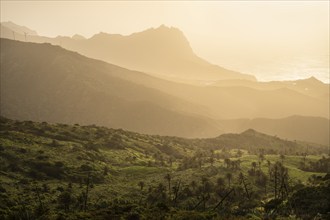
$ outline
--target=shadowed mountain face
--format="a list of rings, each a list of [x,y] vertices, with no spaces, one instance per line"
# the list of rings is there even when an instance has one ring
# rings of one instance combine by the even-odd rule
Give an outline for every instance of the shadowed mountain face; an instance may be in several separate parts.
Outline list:
[[[192,113],[187,113],[186,110],[199,108],[200,107],[166,94],[160,91],[137,84],[119,77],[118,75],[144,75],[141,73],[135,72],[102,62],[84,57],[74,52],[70,52],[56,46],[45,44],[26,43],[1,39],[1,115],[12,118],[28,120],[70,123],[95,124],[153,134],[174,135],[193,137],[206,136],[213,136],[218,134],[216,125],[205,118],[196,116]]]
[[[218,66],[211,64],[195,55],[188,41],[184,35],[179,29],[167,27],[163,25],[156,29],[152,28],[142,32],[132,34],[128,36],[124,36],[116,34],[112,34],[100,33],[95,35],[89,39],[85,39],[76,35],[72,38],[66,37],[49,38],[37,36],[28,36],[27,41],[41,43],[46,42],[61,46],[61,47],[78,52],[89,57],[98,59],[127,68],[171,78],[178,79],[201,80],[245,79],[250,80],[255,80],[255,77],[228,70]],[[12,33],[0,36],[6,38],[13,39]],[[24,40],[24,37],[17,34],[16,39]]]

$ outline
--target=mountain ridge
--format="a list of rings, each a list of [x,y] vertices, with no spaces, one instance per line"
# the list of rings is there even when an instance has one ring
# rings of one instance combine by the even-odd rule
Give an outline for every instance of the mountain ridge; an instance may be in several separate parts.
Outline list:
[[[144,73],[129,70],[101,61],[82,56],[77,53],[49,44],[42,44],[30,43],[1,39],[1,114],[15,119],[58,122],[65,123],[84,123],[76,119],[83,115],[87,116],[85,123],[104,125],[116,128],[120,127],[143,133],[181,136],[186,137],[213,137],[218,134],[230,132],[241,132],[245,125],[247,120],[221,120],[217,118],[226,114],[239,115],[245,117],[252,113],[259,117],[257,108],[269,108],[277,114],[281,113],[287,115],[302,113],[307,109],[303,107],[308,103],[318,109],[323,109],[315,99],[293,91],[289,93],[283,92],[277,95],[272,91],[267,93],[250,88],[237,92],[237,88],[229,88],[212,86],[204,87],[175,83],[159,79]],[[302,135],[291,134],[283,137],[291,139],[303,140],[326,144],[328,136],[322,124],[308,123],[302,127],[306,128]],[[301,102],[282,102],[291,93],[293,101],[298,93]],[[292,130],[299,130],[300,125],[293,128],[290,123],[282,127],[279,131],[287,130],[290,125]],[[271,129],[260,128],[261,132],[267,131],[272,135],[280,133]],[[271,122],[268,127],[275,126],[280,119],[265,121],[266,124]],[[271,101],[269,95],[281,97],[278,102]],[[232,97],[236,102],[229,102],[228,97]],[[36,72],[43,75],[34,76]],[[295,108],[288,112],[290,106]],[[308,131],[323,131],[318,133]],[[266,107],[264,100],[268,100]],[[255,129],[260,127],[249,126]],[[72,103],[76,103],[74,108]]]
[[[263,118],[246,119],[226,120],[222,120],[218,123],[227,129],[226,132],[232,132],[239,133],[244,131],[247,129],[251,129],[270,135],[275,135],[281,138],[292,140],[298,140],[307,142],[316,143],[322,144],[326,146],[330,146],[330,141],[329,137],[330,129],[330,120],[325,118],[319,117],[305,116],[297,115],[293,115],[288,117],[275,119]]]
[[[209,79],[213,80],[226,79],[246,79],[256,81],[255,76],[244,74],[226,69],[210,63],[198,57],[193,51],[188,40],[180,30],[176,28],[169,28],[161,25],[158,29],[151,28],[141,32],[137,32],[127,36],[107,34],[105,33],[97,34],[88,39],[83,39],[77,40],[70,37],[61,37],[51,38],[39,36],[29,36],[27,41],[41,43],[51,43],[55,45],[59,45],[64,48],[75,51],[92,58],[98,59],[124,67],[129,69],[136,70],[152,74],[161,74],[164,76],[170,76],[177,75],[177,77],[181,77],[189,79]],[[1,37],[13,39],[12,35],[3,33]],[[25,41],[24,36],[17,36],[16,39]],[[95,39],[102,36],[102,39]]]
[[[10,21],[6,22],[1,22],[1,26],[3,26],[17,33],[22,35],[26,34],[35,36],[39,36],[38,35],[36,31],[29,28],[25,26],[18,25]]]
[[[122,72],[129,75],[131,71],[104,62],[84,57],[75,52],[66,51],[62,48],[48,44],[27,43],[1,39],[1,80],[1,114],[11,118],[41,121],[48,121],[66,123],[92,123],[114,127],[126,128],[144,133],[190,136],[209,135],[217,130],[216,125],[205,118],[192,113],[183,113],[189,109],[196,109],[200,107],[157,90],[140,85],[116,76]],[[13,62],[18,62],[21,66],[13,66]],[[182,121],[178,125],[173,122]]]

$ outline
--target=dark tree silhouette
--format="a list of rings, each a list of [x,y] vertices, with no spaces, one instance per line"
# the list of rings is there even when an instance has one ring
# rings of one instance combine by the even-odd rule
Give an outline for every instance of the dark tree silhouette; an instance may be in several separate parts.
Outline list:
[[[170,173],[168,173],[163,177],[167,180],[168,184],[168,192],[170,199],[171,197],[171,180],[172,178]]]
[[[225,158],[224,161],[225,165],[226,163],[227,168],[230,168],[231,162],[232,161],[228,158]]]
[[[139,186],[141,191],[143,191],[143,189],[145,185],[146,184],[142,181],[141,180],[138,184],[138,186]]]
[[[232,174],[231,173],[227,173],[226,176],[228,182],[228,186],[230,189],[231,184]]]

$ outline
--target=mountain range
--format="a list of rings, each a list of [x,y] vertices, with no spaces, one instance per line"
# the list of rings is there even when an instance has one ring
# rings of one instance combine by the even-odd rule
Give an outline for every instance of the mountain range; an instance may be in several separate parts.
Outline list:
[[[156,29],[152,28],[138,33],[134,33],[128,36],[124,36],[117,34],[100,33],[95,35],[88,39],[75,34],[72,38],[59,36],[55,38],[49,38],[35,35],[27,36],[28,42],[35,42],[42,43],[46,42],[54,44],[73,51],[76,51],[88,57],[98,59],[127,68],[149,73],[156,74],[165,77],[171,77],[181,79],[213,80],[230,79],[242,79],[255,80],[255,76],[243,74],[226,69],[210,63],[195,55],[188,41],[182,32],[176,28],[170,28],[163,25]],[[24,31],[17,31],[21,28],[25,30],[27,28],[16,25],[15,29],[11,29],[14,23],[1,23],[2,30],[1,37],[13,39],[13,30],[16,34],[16,39],[25,40]]]
[[[187,137],[210,137],[229,132],[241,132],[250,128],[269,134],[293,140],[301,140],[329,145],[329,84],[325,84],[314,78],[302,80],[278,82],[259,82],[253,77],[210,64],[195,55],[188,42],[180,30],[163,26],[126,36],[101,33],[87,39],[81,36],[49,38],[36,35],[35,31],[10,23],[1,23],[1,37],[11,39],[15,36],[16,41],[1,39],[1,115],[14,119],[70,123],[95,124],[152,134],[173,135]],[[185,83],[200,79],[212,82],[207,84]],[[19,41],[39,42],[37,44]],[[71,52],[60,47],[75,51]],[[39,44],[46,42],[52,44]],[[24,32],[29,34],[25,37]],[[91,59],[96,58],[104,61]]]
[[[183,110],[200,108],[198,106],[167,94],[155,89],[146,87],[120,77],[117,75],[135,75],[143,77],[143,73],[136,72],[85,57],[73,52],[48,44],[25,43],[16,41],[1,39],[1,114],[8,117],[26,120],[105,125],[110,127],[127,129],[142,132],[168,135],[193,136],[203,136],[211,131],[216,135],[216,129],[205,119],[203,120],[192,113],[188,114]]]

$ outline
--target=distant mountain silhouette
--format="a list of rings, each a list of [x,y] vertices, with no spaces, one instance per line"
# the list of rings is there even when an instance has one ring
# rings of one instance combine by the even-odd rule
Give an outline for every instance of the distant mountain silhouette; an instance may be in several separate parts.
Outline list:
[[[272,90],[285,88],[316,98],[324,99],[329,100],[329,95],[330,89],[329,84],[325,84],[314,77],[310,77],[310,78],[298,80],[288,81],[282,81],[260,82],[256,82],[244,80],[228,80],[224,81],[224,80],[211,84],[213,86],[223,87],[236,86],[243,86],[261,90]]]
[[[232,132],[236,133],[251,128],[264,133],[294,140],[301,140],[329,145],[329,84],[325,84],[313,77],[294,81],[260,82],[238,77],[231,78],[204,85],[192,85],[165,80],[143,73],[129,70],[103,62],[87,58],[59,47],[46,44],[41,45],[7,40],[3,39],[1,43],[1,114],[11,118],[26,120],[105,125],[109,127],[122,128],[144,133],[193,137],[215,136],[222,133]],[[151,61],[150,68],[172,68],[172,66],[156,61],[159,57],[168,57],[169,62],[181,60],[188,57],[199,65],[204,62],[194,54],[188,42],[180,30],[163,26],[127,36],[100,33],[87,40],[81,36],[48,38],[39,36],[28,36],[27,41],[48,42],[72,49],[79,48],[81,53],[104,57],[113,56],[118,58],[117,63],[127,55],[127,64],[134,61],[136,66]],[[176,67],[179,72],[165,73],[153,73],[154,75],[171,74],[186,80],[193,76],[197,79],[203,71],[185,73]],[[13,38],[12,30],[1,24],[1,36],[5,38]],[[144,38],[150,39],[150,48],[137,47]],[[172,42],[167,48],[163,45],[158,45],[162,40]],[[15,34],[16,40],[25,41],[24,35]],[[181,48],[171,58],[174,48]],[[209,79],[213,79],[214,74],[207,74]],[[143,57],[152,55],[149,60]],[[163,39],[163,31],[167,37]],[[103,43],[105,48],[99,49]],[[95,45],[96,49],[89,51]]]
[[[209,117],[220,119],[255,118],[282,118],[294,115],[313,116],[329,118],[329,84],[324,84],[318,80],[315,85],[308,83],[310,80],[304,80],[292,82],[275,82],[273,87],[272,82],[266,83],[262,83],[240,80],[236,81],[226,80],[217,85],[197,86],[171,82],[164,80],[163,81],[145,77],[140,79],[136,77],[133,82],[142,84],[146,86],[151,87],[196,104],[207,107]],[[295,82],[297,86],[290,86]]]
[[[1,22],[1,36],[2,38],[6,38],[13,39],[15,34],[15,39],[18,40],[25,40],[25,34],[29,36],[38,36],[37,32],[28,28],[27,27],[18,25],[12,22],[8,21],[9,22]]]
[[[271,136],[257,131],[253,129],[249,129],[237,134],[229,133],[221,135],[215,138],[211,139],[206,139],[206,141],[209,141],[216,146],[220,146],[228,148],[236,148],[247,149],[257,151],[261,149],[275,149],[280,152],[287,153],[291,151],[297,150],[304,151],[313,150],[309,144],[304,144],[294,141],[285,140],[275,136]],[[314,144],[313,148],[320,148],[320,145]],[[305,147],[302,146],[305,145]]]
[[[72,39],[77,40],[83,40],[87,39],[83,36],[78,34],[76,34],[72,36]]]
[[[243,131],[247,129],[254,129],[260,132],[271,135],[275,135],[279,137],[284,138],[291,140],[298,140],[322,144],[328,146],[330,145],[330,141],[329,137],[330,131],[330,123],[329,119],[318,117],[294,116],[289,117],[280,119],[270,119],[262,118],[250,119],[224,120],[218,121],[225,130],[225,133],[233,132],[238,133]]]
[[[135,72],[99,61],[88,58],[62,48],[48,44],[37,44],[1,39],[1,115],[14,119],[40,121],[68,123],[95,124],[152,134],[175,135],[189,137],[214,136],[219,133],[216,124],[210,120],[185,111],[186,110],[199,108],[198,106],[166,94],[158,90],[146,87],[125,79],[118,77],[118,75],[134,75],[143,77],[143,73]]]
[[[124,36],[117,34],[112,34],[100,33],[95,35],[89,39],[64,37],[51,38],[35,36],[29,37],[28,41],[42,43],[46,42],[61,46],[61,47],[78,52],[89,57],[98,59],[127,68],[153,74],[162,75],[166,77],[171,77],[181,79],[213,80],[234,79],[240,79],[255,80],[255,76],[243,74],[233,71],[211,64],[197,56],[193,51],[188,41],[182,32],[176,28],[170,28],[163,25],[155,29],[153,28],[141,32],[132,34],[128,36]],[[14,39],[11,35],[2,36],[0,37]],[[17,37],[16,39],[22,40],[22,37]]]

